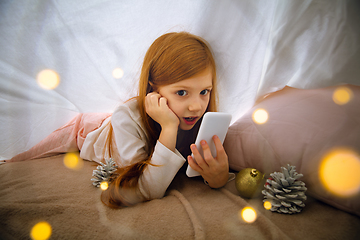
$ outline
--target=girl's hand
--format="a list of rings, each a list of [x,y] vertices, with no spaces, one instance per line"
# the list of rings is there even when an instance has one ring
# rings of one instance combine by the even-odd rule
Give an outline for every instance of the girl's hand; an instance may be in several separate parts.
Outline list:
[[[203,150],[204,159],[200,154],[195,144],[190,145],[195,160],[190,156],[188,156],[188,162],[191,167],[195,170],[201,174],[205,181],[207,181],[210,187],[214,188],[218,188],[223,186],[227,183],[228,179],[229,170],[228,159],[227,155],[219,138],[215,135],[213,138],[217,153],[216,159],[212,156],[210,148],[206,141],[201,141],[201,145]]]
[[[152,92],[148,94],[147,95],[145,99],[145,108],[148,115],[155,121],[160,124],[162,128],[173,127],[177,129],[180,123],[179,119],[172,110],[168,107],[167,103],[167,99],[163,97],[159,94],[156,92]]]

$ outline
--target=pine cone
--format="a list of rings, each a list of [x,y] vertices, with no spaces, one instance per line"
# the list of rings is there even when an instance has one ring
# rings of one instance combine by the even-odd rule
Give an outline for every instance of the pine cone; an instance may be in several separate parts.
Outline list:
[[[297,167],[288,165],[287,164],[287,168],[281,166],[282,172],[275,172],[270,174],[271,178],[267,179],[264,186],[265,190],[261,191],[264,196],[264,202],[269,201],[271,204],[271,211],[276,211],[280,213],[284,213],[291,214],[300,212],[305,205],[303,201],[307,200],[305,193],[307,189],[304,182],[297,180],[303,176],[302,174],[298,174],[295,169]]]
[[[93,181],[93,185],[97,187],[99,187],[101,183],[102,182],[107,181],[105,182],[110,182],[114,179],[115,175],[114,173],[115,173],[118,167],[116,165],[115,160],[114,162],[112,158],[108,159],[105,159],[105,164],[101,162],[99,166],[98,165],[96,170],[93,170],[93,174],[91,175],[95,178],[90,179]]]

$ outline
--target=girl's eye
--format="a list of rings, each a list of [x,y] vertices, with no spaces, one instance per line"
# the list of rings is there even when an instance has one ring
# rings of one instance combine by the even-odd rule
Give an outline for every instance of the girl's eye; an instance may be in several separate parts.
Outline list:
[[[175,93],[180,96],[184,96],[188,94],[187,93],[185,90],[181,90]]]
[[[202,95],[207,95],[209,92],[209,90],[207,89],[203,90],[199,93]]]

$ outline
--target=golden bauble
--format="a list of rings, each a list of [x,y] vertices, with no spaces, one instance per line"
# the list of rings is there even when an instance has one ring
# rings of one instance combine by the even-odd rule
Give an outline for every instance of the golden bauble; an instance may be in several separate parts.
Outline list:
[[[265,181],[264,176],[264,174],[258,170],[253,168],[247,168],[243,169],[236,175],[235,184],[240,196],[246,198],[251,198],[259,196],[263,187]]]

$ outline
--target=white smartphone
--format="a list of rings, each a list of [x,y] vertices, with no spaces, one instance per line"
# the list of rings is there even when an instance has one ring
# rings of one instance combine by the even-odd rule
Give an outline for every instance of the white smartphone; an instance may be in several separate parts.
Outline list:
[[[223,143],[230,124],[232,118],[231,114],[226,113],[214,112],[208,112],[204,114],[197,136],[195,143],[202,157],[203,153],[200,141],[205,140],[208,144],[210,148],[212,156],[215,157],[217,156],[216,150],[214,142],[212,138],[215,135],[217,135],[221,141]],[[201,175],[196,171],[194,170],[188,165],[186,173],[188,177],[195,177]]]

